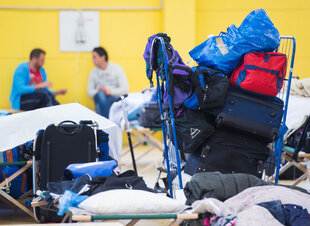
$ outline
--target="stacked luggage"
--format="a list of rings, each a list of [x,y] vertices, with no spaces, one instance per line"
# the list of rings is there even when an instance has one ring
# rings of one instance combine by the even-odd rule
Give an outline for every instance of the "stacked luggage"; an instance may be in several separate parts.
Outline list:
[[[277,140],[283,114],[283,101],[276,96],[282,88],[286,73],[287,61],[286,55],[276,51],[280,43],[279,33],[263,9],[252,11],[237,29],[233,24],[227,29],[227,33],[212,37],[190,51],[190,55],[199,65],[188,70],[179,55],[174,54],[174,50],[170,43],[170,38],[162,34],[156,34],[163,37],[167,47],[168,79],[170,84],[162,87],[162,103],[167,104],[167,94],[171,95],[175,121],[176,139],[171,139],[181,152],[189,153],[184,173],[192,174],[204,171],[219,171],[223,173],[248,173],[261,177],[264,163],[267,159],[270,153],[266,145]],[[147,65],[147,78],[152,79],[148,71],[155,68],[160,56],[146,55],[148,45],[144,54]],[[150,36],[149,41],[155,36]]]
[[[216,98],[222,106],[206,108],[208,102],[203,103],[198,99],[199,105],[209,117],[213,117],[213,124],[216,128],[214,134],[205,140],[200,149],[191,154],[185,171],[191,174],[203,171],[219,171],[223,173],[249,173],[261,177],[263,170],[263,166],[269,155],[268,144],[277,140],[283,113],[283,101],[276,96],[282,88],[286,72],[286,54],[274,52],[278,47],[280,43],[279,33],[270,20],[264,10],[256,10],[249,14],[239,28],[235,31],[231,25],[228,34],[210,38],[212,43],[204,42],[189,53],[203,67],[209,67],[211,72],[215,69],[220,70],[230,78],[230,84],[228,88],[216,89],[226,98],[223,104],[223,98]],[[211,59],[202,60],[206,54],[206,49],[211,50],[213,45],[217,45],[217,50],[223,54],[212,55]],[[270,26],[271,35],[266,31],[260,34],[256,32],[266,25]],[[219,40],[223,42],[228,51],[224,53]],[[231,36],[236,32],[240,35],[236,37]],[[248,30],[255,26],[256,31]],[[254,38],[250,41],[251,31]],[[233,48],[238,53],[233,55]],[[211,91],[208,86],[205,92]],[[215,86],[219,84],[213,85],[209,82],[209,86]],[[213,106],[214,101],[209,104]]]

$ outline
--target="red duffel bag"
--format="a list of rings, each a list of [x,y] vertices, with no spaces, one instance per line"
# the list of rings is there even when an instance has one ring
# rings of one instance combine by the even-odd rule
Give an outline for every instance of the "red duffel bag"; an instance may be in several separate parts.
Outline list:
[[[254,52],[245,54],[243,60],[239,66],[234,70],[230,78],[231,80],[231,85],[247,90],[267,95],[276,96],[279,92],[281,90],[286,73],[287,58],[285,54],[275,52],[271,52],[261,53]]]

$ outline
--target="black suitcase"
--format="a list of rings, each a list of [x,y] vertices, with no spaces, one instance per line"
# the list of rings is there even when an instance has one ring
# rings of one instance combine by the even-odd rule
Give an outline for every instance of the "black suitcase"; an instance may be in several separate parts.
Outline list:
[[[85,124],[77,124],[71,121],[64,121],[58,125],[50,124],[45,130],[41,130],[36,138],[34,156],[35,161],[33,175],[34,173],[34,191],[40,190],[42,191],[47,190],[47,183],[58,181],[63,179],[65,169],[69,164],[76,163],[94,162],[98,156],[96,148],[96,137],[94,129],[90,126]],[[34,207],[34,210],[37,220],[42,223],[47,222],[60,222],[64,216],[57,216],[57,208],[53,207],[42,206],[40,207]]]
[[[261,177],[264,163],[269,156],[269,150],[267,147],[267,143],[252,135],[229,128],[225,128],[223,129],[217,129],[213,135],[207,140],[203,147],[190,155],[186,164],[184,171],[186,173],[192,175],[199,172],[214,171],[218,171],[222,173],[246,173]]]
[[[230,87],[228,93],[224,107],[222,109],[215,111],[217,116],[216,119],[216,123],[217,127],[228,126],[243,131],[257,135],[266,139],[270,142],[275,141],[278,137],[279,129],[281,122],[283,114],[283,101],[279,98],[272,96],[268,96],[260,94],[256,94],[248,92],[243,91],[236,88]]]
[[[140,109],[138,115],[138,121],[140,126],[147,128],[161,128],[161,123],[159,107],[157,102],[153,102],[155,103],[148,103],[143,105]]]
[[[46,190],[46,183],[51,182],[57,181],[62,179],[64,173],[64,169],[70,164],[75,163],[79,163],[92,162],[96,161],[97,153],[95,143],[95,139],[94,130],[90,126],[86,125],[74,124],[64,122],[56,126],[53,124],[48,126],[44,132],[42,139],[41,150],[41,165],[39,169],[40,176],[39,181],[39,188],[42,190]]]

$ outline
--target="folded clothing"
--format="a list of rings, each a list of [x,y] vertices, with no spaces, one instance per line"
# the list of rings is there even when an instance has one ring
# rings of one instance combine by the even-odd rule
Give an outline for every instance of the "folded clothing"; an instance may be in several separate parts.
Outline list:
[[[302,225],[310,225],[310,217],[308,211],[301,206],[292,204],[285,204],[283,205],[280,200],[276,200],[272,201],[259,203],[257,205],[261,206],[267,209],[273,216],[275,218],[282,224],[285,225],[297,226]]]

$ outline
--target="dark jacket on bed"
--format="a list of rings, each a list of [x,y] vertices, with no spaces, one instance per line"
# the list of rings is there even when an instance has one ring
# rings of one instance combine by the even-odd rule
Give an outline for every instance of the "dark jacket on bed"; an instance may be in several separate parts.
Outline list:
[[[219,200],[224,201],[229,198],[236,195],[246,189],[250,187],[266,185],[275,185],[274,183],[268,182],[260,179],[252,175],[248,174],[241,173],[231,174],[222,174],[218,172],[204,172],[202,173],[198,173],[193,176],[190,182],[187,183],[184,188],[184,193],[187,199],[186,204],[191,205],[194,201],[199,200],[206,198],[215,198]],[[284,186],[286,187],[296,189],[303,192],[308,192],[304,189],[293,186]]]

